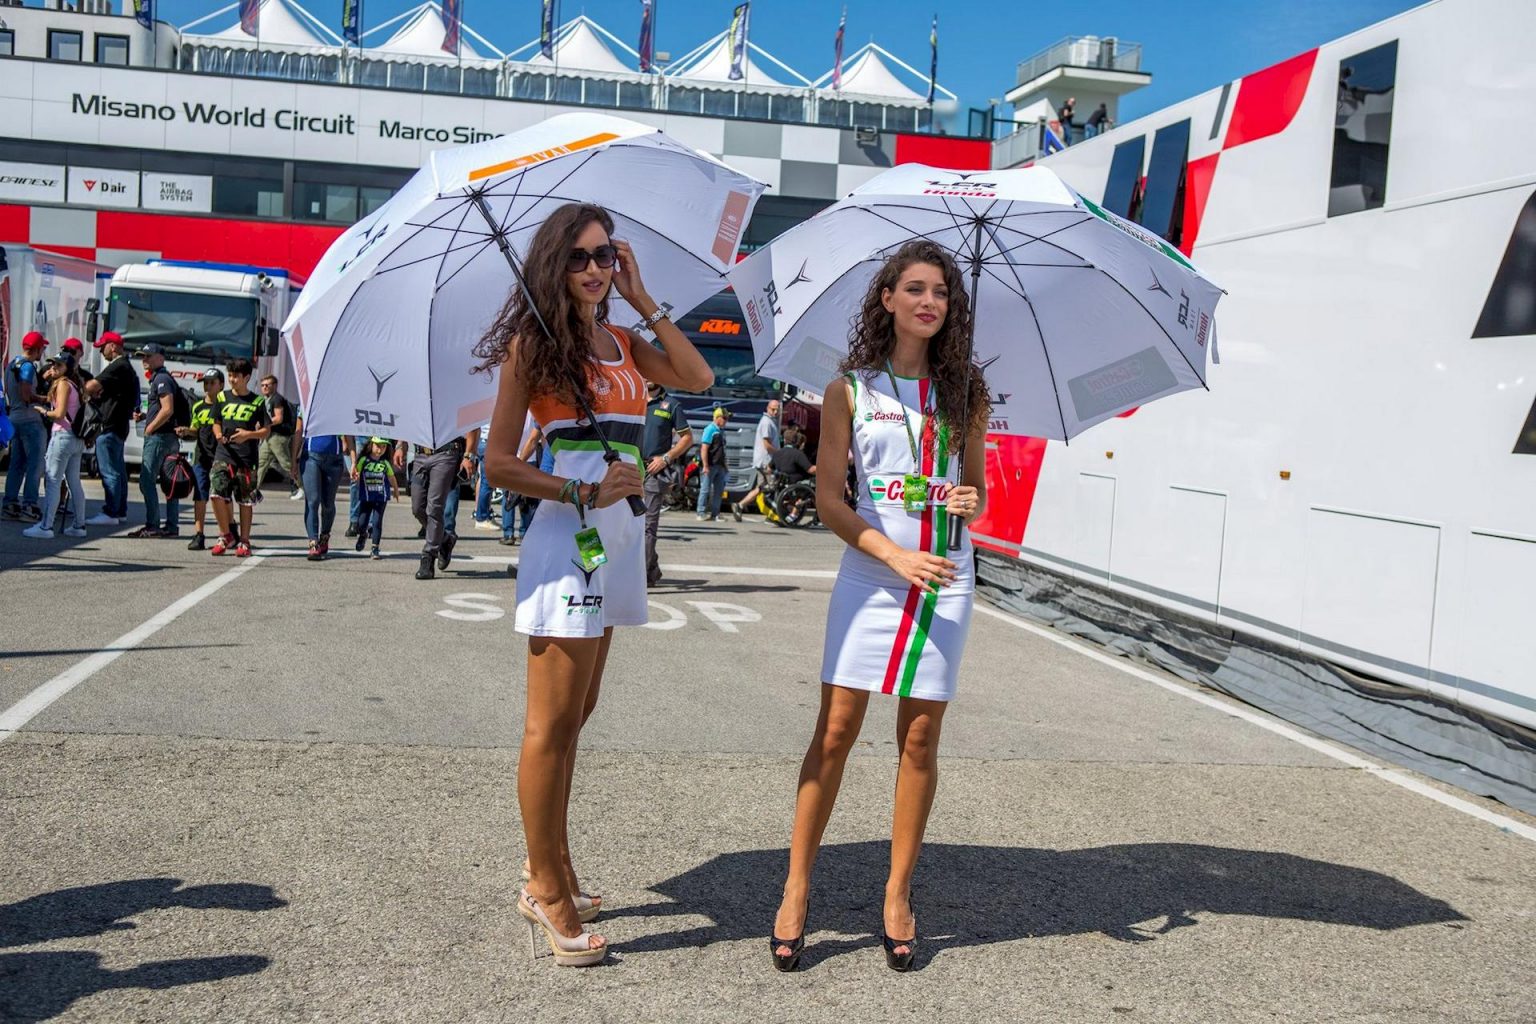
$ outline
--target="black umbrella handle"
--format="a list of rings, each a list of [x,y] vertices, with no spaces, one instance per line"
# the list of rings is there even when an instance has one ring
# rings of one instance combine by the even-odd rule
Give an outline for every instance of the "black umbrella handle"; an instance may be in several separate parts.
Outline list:
[[[646,511],[645,504],[638,495],[629,495],[626,500],[634,516],[639,517],[644,515]],[[609,447],[604,454],[604,462],[610,464],[619,461],[620,455]]]

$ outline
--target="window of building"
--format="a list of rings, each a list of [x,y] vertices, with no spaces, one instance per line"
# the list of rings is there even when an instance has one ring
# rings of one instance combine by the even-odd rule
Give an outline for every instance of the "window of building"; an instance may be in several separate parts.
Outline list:
[[[14,31],[9,29],[0,29],[0,56],[14,56]]]
[[[1179,244],[1182,225],[1185,181],[1191,121],[1186,120],[1160,128],[1155,134],[1147,172],[1144,195],[1138,222],[1175,245]]]
[[[48,55],[50,60],[80,62],[83,56],[83,41],[81,32],[50,29],[47,36],[48,42]]]
[[[394,193],[393,189],[378,187],[364,186],[359,189],[359,212],[358,219],[372,214],[391,198]]]
[[[242,216],[279,218],[283,216],[283,183],[281,178],[262,178],[216,175],[213,184],[213,212]]]
[[[1140,136],[1115,145],[1102,202],[1104,208],[1126,219],[1136,220],[1139,212],[1139,187],[1145,155],[1145,136]]]
[[[359,219],[359,191],[357,185],[295,181],[293,215],[295,219],[315,220],[346,224],[351,224]]]
[[[95,61],[99,64],[125,66],[129,65],[129,39],[124,36],[106,35],[98,34],[95,38]]]
[[[1385,200],[1398,42],[1394,41],[1340,60],[1328,211],[1329,217],[1382,207]]]

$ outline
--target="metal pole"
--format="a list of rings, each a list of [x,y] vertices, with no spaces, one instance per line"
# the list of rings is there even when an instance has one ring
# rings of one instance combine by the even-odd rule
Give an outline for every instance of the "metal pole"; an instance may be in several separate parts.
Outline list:
[[[963,393],[959,428],[962,432],[962,441],[957,462],[957,483],[964,480],[965,455],[968,445],[969,428],[968,421],[968,403],[974,352],[974,341],[981,266],[981,237],[984,218],[979,216],[974,221],[973,250],[971,254],[971,288],[970,292],[971,322],[967,338],[965,361],[966,371],[966,385]],[[945,512],[949,515],[947,548],[952,552],[960,548],[960,534],[965,524],[961,517]]]
[[[529,300],[529,306],[546,337],[553,341],[553,334],[538,308],[533,296],[527,285],[505,232],[496,220],[482,193],[472,193],[472,201],[491,229],[492,237],[508,264],[517,283]],[[602,449],[605,463],[616,463],[620,457],[610,445],[595,416],[586,402],[581,387],[575,389],[575,396],[581,412],[591,424]],[[629,495],[627,501],[634,517],[645,515],[645,505],[639,496]]]

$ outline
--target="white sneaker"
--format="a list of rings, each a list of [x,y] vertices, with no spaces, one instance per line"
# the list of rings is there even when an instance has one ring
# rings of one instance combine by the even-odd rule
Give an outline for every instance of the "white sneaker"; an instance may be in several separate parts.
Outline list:
[[[41,522],[22,531],[22,535],[34,539],[52,539],[55,535],[53,530],[44,526]]]
[[[500,530],[499,524],[491,520],[476,520],[474,523],[474,528],[480,530]]]
[[[303,499],[304,495],[302,489],[291,491],[288,497],[288,500],[298,500]]]
[[[99,513],[86,520],[86,525],[93,526],[111,526],[120,525],[122,520],[116,517],[110,516],[104,513]]]
[[[88,536],[88,532],[84,529],[79,527],[70,526],[63,530],[64,535],[68,537],[84,537]]]

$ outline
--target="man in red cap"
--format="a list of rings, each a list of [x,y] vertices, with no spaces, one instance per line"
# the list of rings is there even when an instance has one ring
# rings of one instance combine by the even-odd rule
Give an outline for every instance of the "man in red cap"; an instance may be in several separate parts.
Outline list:
[[[96,443],[96,455],[102,478],[104,497],[101,512],[87,521],[88,525],[120,525],[127,520],[128,482],[125,454],[125,443],[131,427],[131,419],[140,402],[139,378],[127,357],[121,335],[114,331],[105,331],[94,343],[94,348],[102,353],[105,365],[96,379],[101,385],[100,411],[103,427]]]
[[[7,413],[14,430],[10,451],[11,457],[0,509],[0,519],[38,523],[43,516],[38,502],[39,484],[43,470],[48,434],[41,410],[47,406],[47,397],[42,388],[38,362],[47,346],[47,338],[37,330],[24,335],[21,344],[23,354],[6,365],[4,379]]]

